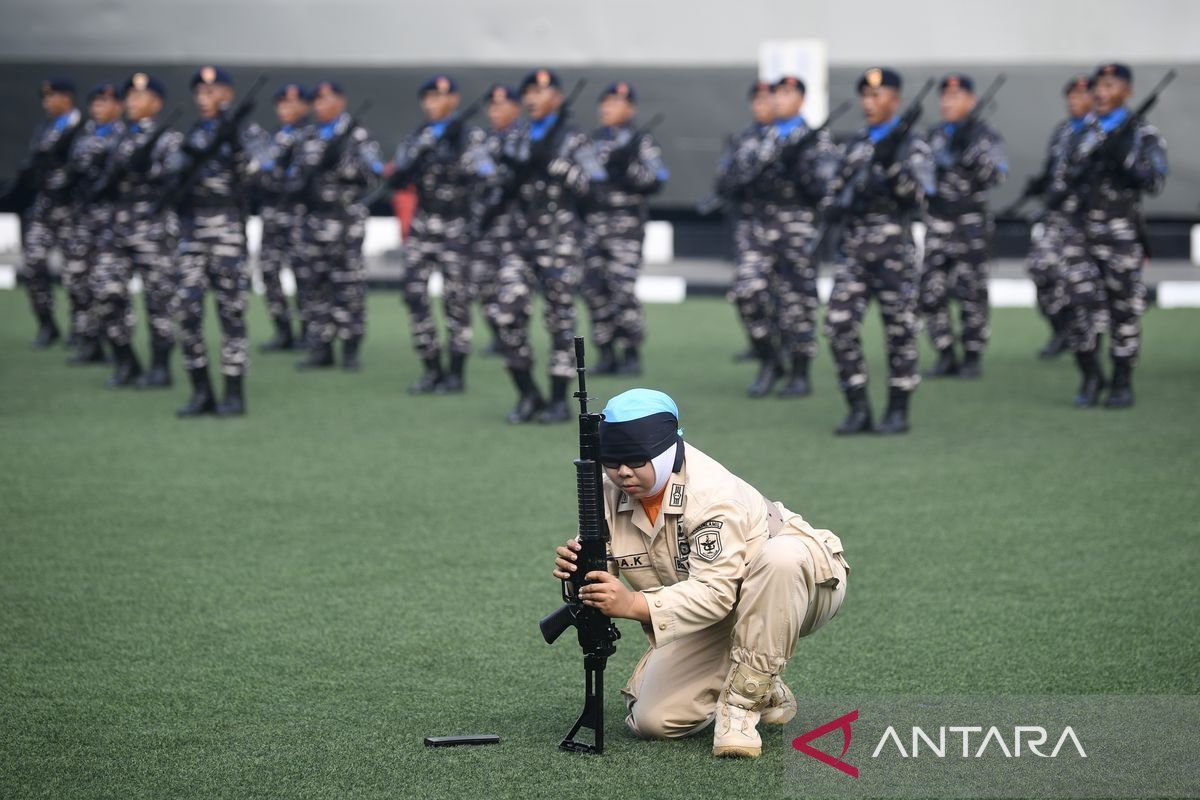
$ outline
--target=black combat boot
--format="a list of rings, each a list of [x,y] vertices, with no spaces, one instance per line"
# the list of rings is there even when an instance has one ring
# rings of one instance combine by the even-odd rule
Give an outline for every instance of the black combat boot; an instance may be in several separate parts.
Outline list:
[[[625,348],[623,360],[617,368],[617,374],[623,376],[640,376],[642,372],[639,349],[633,346],[629,346]]]
[[[342,368],[346,371],[356,372],[362,370],[362,364],[359,356],[361,337],[355,336],[345,340],[343,344],[343,353]]]
[[[1079,408],[1095,407],[1099,402],[1100,395],[1106,385],[1096,349],[1089,351],[1076,353],[1076,360],[1082,375],[1082,382],[1074,400],[1074,405]]]
[[[298,348],[298,343],[292,332],[290,322],[284,318],[274,318],[275,333],[274,337],[260,346],[260,351],[265,353],[290,351]]]
[[[1132,364],[1130,359],[1124,358],[1114,358],[1114,364],[1111,388],[1103,406],[1107,408],[1130,408],[1134,403],[1134,397],[1132,387]]]
[[[335,362],[331,343],[325,342],[317,342],[312,345],[306,357],[295,364],[297,369],[302,370],[330,368],[334,366]]]
[[[169,366],[169,359],[172,348],[172,344],[155,337],[152,342],[152,361],[150,369],[138,379],[137,384],[138,388],[166,388],[172,386],[172,379]]]
[[[618,368],[614,343],[608,343],[599,346],[600,354],[598,361],[594,366],[588,368],[588,373],[595,375],[612,375],[617,374]]]
[[[901,434],[909,431],[908,413],[909,399],[912,393],[892,386],[889,392],[888,404],[883,418],[875,430],[880,434]]]
[[[980,377],[982,373],[981,364],[981,353],[974,351],[967,351],[964,355],[963,361],[959,369],[959,376],[963,378],[972,379]]]
[[[1066,312],[1060,312],[1049,319],[1052,329],[1051,336],[1047,343],[1039,350],[1038,355],[1039,359],[1052,359],[1057,357],[1068,349],[1068,331],[1069,317]]]
[[[244,416],[246,411],[243,387],[244,383],[241,375],[233,376],[225,375],[225,394],[221,402],[216,405],[216,412],[218,416],[223,417]]]
[[[518,392],[518,401],[512,412],[508,413],[507,420],[510,424],[520,424],[527,423],[533,420],[535,416],[545,408],[545,402],[533,380],[529,369],[510,369],[510,374]]]
[[[409,385],[408,390],[409,394],[426,394],[433,393],[443,378],[444,374],[439,356],[423,359],[424,371],[418,380]]]
[[[566,422],[572,418],[567,406],[567,391],[569,383],[569,379],[552,375],[551,384],[550,399],[548,405],[538,416],[538,422],[542,424],[554,424]]]
[[[845,394],[849,409],[848,415],[834,431],[835,435],[851,435],[873,432],[872,416],[865,387],[847,389]]]
[[[462,393],[465,389],[464,371],[465,367],[466,355],[452,352],[448,372],[438,384],[435,391],[440,394],[451,394]]]
[[[934,378],[956,376],[960,374],[960,367],[953,346],[951,346],[939,351],[938,359],[933,368],[929,370],[925,373],[927,377]]]
[[[98,336],[84,336],[78,349],[67,361],[68,365],[74,366],[106,363],[106,357]]]
[[[770,393],[782,373],[778,355],[772,343],[768,338],[754,341],[755,352],[760,363],[760,370],[757,377],[747,391],[748,396],[755,398],[763,397]]]
[[[142,368],[130,344],[114,345],[114,349],[116,361],[113,375],[107,380],[106,385],[110,388],[121,388],[133,386],[142,374]]]
[[[187,418],[216,413],[217,407],[209,379],[207,366],[188,370],[189,378],[192,388],[192,394],[186,404],[177,410],[177,418]]]
[[[798,354],[793,357],[791,376],[777,394],[781,397],[804,397],[811,394],[811,388],[809,378],[810,359],[807,355]]]
[[[55,321],[51,312],[40,312],[37,316],[39,325],[37,333],[31,343],[31,346],[36,349],[46,349],[61,338],[61,333]]]

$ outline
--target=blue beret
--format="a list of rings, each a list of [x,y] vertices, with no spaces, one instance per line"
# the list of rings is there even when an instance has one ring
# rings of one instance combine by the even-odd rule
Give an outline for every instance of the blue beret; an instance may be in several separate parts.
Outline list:
[[[547,87],[554,87],[561,88],[562,84],[560,78],[553,70],[545,69],[539,69],[527,73],[519,84],[519,91],[523,94],[530,86]]]
[[[508,85],[496,83],[489,89],[489,103],[510,102],[519,102],[519,94],[514,88]]]
[[[419,85],[417,92],[418,98],[423,98],[426,94],[433,93],[444,95],[455,93],[458,91],[458,86],[453,77],[445,74],[436,74],[428,78]]]
[[[801,94],[806,94],[806,87],[803,81],[799,77],[788,75],[779,78],[771,87],[772,91],[782,86],[791,86],[797,88]]]
[[[157,78],[144,72],[138,72],[130,76],[126,81],[122,90],[122,96],[126,95],[131,89],[142,90],[147,90],[157,94],[159,98],[165,100],[166,96],[166,86]]]
[[[1119,78],[1131,83],[1133,79],[1132,69],[1126,64],[1115,62],[1103,64],[1097,67],[1093,77],[1093,81],[1101,77],[1110,76]]]
[[[899,73],[892,69],[884,67],[874,67],[865,71],[856,83],[856,92],[861,93],[864,87],[878,88],[883,87],[889,87],[898,90],[902,89],[902,79]]]
[[[973,80],[970,76],[962,73],[948,73],[941,81],[939,85],[939,92],[943,92],[950,88],[960,88],[969,93],[974,93],[975,88]]]
[[[304,86],[298,83],[291,82],[283,84],[278,88],[273,97],[273,101],[277,103],[285,98],[298,99],[306,101],[311,101],[311,94]]]
[[[1065,85],[1063,91],[1064,96],[1078,90],[1089,91],[1094,87],[1094,81],[1090,75],[1082,73],[1073,76]]]
[[[225,68],[218,66],[206,65],[199,68],[192,77],[189,84],[189,88],[193,89],[200,84],[210,85],[223,84],[231,87],[235,84],[232,75]]]
[[[767,92],[771,91],[771,84],[761,80],[756,80],[750,87],[748,91],[748,98],[752,99],[761,92]]]
[[[615,96],[623,98],[627,100],[631,103],[637,103],[636,90],[630,83],[623,81],[615,81],[607,86],[601,93],[599,99],[602,100],[609,96]]]
[[[77,92],[75,84],[71,79],[63,77],[53,77],[45,80],[40,84],[39,91],[40,96],[44,96],[54,93],[64,93],[73,95]]]
[[[114,82],[102,82],[92,87],[86,95],[88,103],[101,96],[113,99],[120,99],[122,95],[121,89]]]
[[[337,80],[320,80],[310,92],[309,97],[314,99],[323,92],[328,92],[338,96],[345,96],[345,91],[342,85]]]

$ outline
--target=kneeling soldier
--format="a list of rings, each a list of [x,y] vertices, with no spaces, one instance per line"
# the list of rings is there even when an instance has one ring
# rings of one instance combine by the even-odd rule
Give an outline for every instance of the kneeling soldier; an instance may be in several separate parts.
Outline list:
[[[606,615],[640,621],[651,645],[622,691],[629,708],[626,724],[640,737],[667,739],[697,734],[715,719],[713,755],[757,757],[762,752],[757,723],[784,724],[796,714],[796,701],[781,676],[799,637],[811,634],[835,616],[844,599],[849,568],[839,538],[829,531],[817,529],[779,503],[773,502],[696,447],[683,443],[676,404],[669,396],[654,390],[632,389],[610,400],[600,427],[606,518],[611,534],[611,572],[592,572],[579,597]],[[578,543],[573,540],[558,548],[554,576],[565,581],[574,570]],[[617,578],[622,573],[632,590]]]

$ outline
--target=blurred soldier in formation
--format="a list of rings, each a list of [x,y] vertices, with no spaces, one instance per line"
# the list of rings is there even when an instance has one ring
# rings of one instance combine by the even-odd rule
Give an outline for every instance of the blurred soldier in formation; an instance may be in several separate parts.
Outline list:
[[[754,187],[756,211],[747,233],[750,245],[743,251],[734,292],[742,319],[748,331],[761,370],[747,393],[753,398],[769,395],[778,379],[790,369],[790,377],[778,394],[784,397],[800,397],[810,394],[809,367],[817,348],[816,332],[819,304],[816,282],[818,262],[815,244],[819,206],[838,167],[838,151],[826,131],[809,137],[811,129],[801,113],[807,89],[800,78],[784,75],[771,88],[774,121],[754,148],[748,148],[730,167],[735,184]]]
[[[1133,405],[1132,373],[1139,357],[1141,333],[1140,319],[1145,310],[1147,292],[1142,275],[1146,254],[1141,216],[1141,195],[1161,192],[1168,170],[1165,141],[1155,127],[1136,117],[1126,104],[1131,94],[1132,70],[1125,64],[1111,63],[1100,66],[1093,76],[1094,105],[1082,134],[1074,140],[1069,155],[1060,163],[1051,188],[1051,197],[1068,196],[1062,204],[1050,202],[1049,207],[1078,209],[1074,213],[1080,223],[1069,226],[1065,234],[1063,274],[1071,308],[1071,344],[1083,379],[1074,403],[1080,407],[1096,406],[1107,383],[1100,361],[1101,340],[1106,328],[1111,336],[1112,381],[1104,406],[1121,409]]]
[[[166,130],[160,116],[166,94],[165,85],[154,76],[139,72],[129,77],[122,88],[128,125],[108,158],[103,175],[90,193],[97,215],[112,222],[100,233],[93,285],[97,314],[115,356],[115,370],[107,385],[117,388],[135,384],[144,388],[170,387],[169,356],[175,341],[173,318],[177,277],[174,261],[179,232],[175,211],[160,206],[169,162],[178,158],[182,137],[176,132]],[[144,374],[133,349],[135,314],[129,286],[135,274],[140,278],[152,350],[151,369]]]
[[[510,203],[505,208],[499,209],[486,231],[476,229],[471,268],[471,282],[492,334],[492,341],[484,351],[484,355],[503,355],[503,346],[499,338],[498,313],[498,271],[504,243],[512,239],[514,232]],[[519,123],[521,112],[520,98],[515,89],[509,86],[497,83],[490,88],[487,108],[489,126],[483,146],[493,166],[501,160],[506,138],[513,135]],[[481,213],[482,209],[475,209],[475,215]]]
[[[749,298],[766,285],[766,279],[762,271],[765,261],[756,250],[751,235],[759,208],[751,173],[744,167],[757,153],[775,118],[771,84],[764,81],[757,81],[751,85],[748,95],[751,121],[743,130],[729,138],[718,162],[715,196],[721,199],[731,215],[735,261],[735,278],[728,295],[730,302],[736,303],[751,344],[751,350],[737,356],[737,361],[755,359],[754,337],[750,330],[750,324],[742,312],[744,301],[748,306]]]
[[[936,192],[928,197],[924,265],[920,283],[920,305],[933,346],[939,353],[935,367],[928,373],[932,377],[959,375],[972,378],[981,376],[980,360],[989,335],[988,252],[993,225],[987,206],[988,192],[1003,183],[1008,169],[1002,137],[977,114],[974,81],[967,75],[951,72],[940,83],[942,121],[930,128],[926,137],[936,168]],[[949,306],[952,294],[959,301],[963,363],[959,364]]]
[[[192,126],[170,167],[177,180],[167,196],[179,202],[181,231],[178,259],[179,280],[177,300],[183,355],[193,391],[189,399],[177,412],[181,418],[214,413],[229,417],[246,413],[243,382],[247,364],[247,338],[245,320],[247,285],[245,219],[245,188],[264,156],[270,137],[256,123],[243,123],[232,107],[236,95],[231,74],[224,69],[212,65],[199,68],[189,83],[201,118]],[[211,289],[214,296],[222,332],[221,371],[225,378],[225,394],[220,404],[216,402],[208,375],[208,356],[203,334],[204,296]]]
[[[608,85],[599,98],[600,127],[591,134],[608,179],[593,187],[592,202],[586,217],[588,240],[583,292],[591,313],[593,339],[602,353],[594,372],[600,374],[641,375],[640,349],[645,335],[644,313],[634,290],[641,267],[645,224],[649,215],[647,196],[659,191],[669,176],[661,151],[650,134],[638,131],[634,125],[637,98],[634,86],[621,80]],[[615,348],[618,343],[624,348],[619,363]]]
[[[369,211],[360,199],[384,172],[379,145],[346,109],[347,103],[344,88],[334,80],[319,82],[311,95],[314,124],[307,128],[305,137],[296,144],[289,192],[303,204],[299,248],[293,257],[301,273],[303,312],[308,320],[308,357],[299,363],[300,368],[328,367],[334,364],[333,342],[341,340],[344,370],[360,370],[360,347],[366,328],[366,284],[362,248]]]
[[[907,432],[909,399],[921,379],[917,372],[916,262],[910,227],[913,219],[923,211],[926,196],[934,191],[934,169],[928,145],[910,131],[904,132],[900,115],[901,75],[888,68],[870,68],[858,79],[857,88],[867,125],[848,145],[840,172],[831,183],[831,198],[843,197],[848,185],[853,196],[848,209],[830,205],[831,213],[842,214],[838,264],[824,326],[838,370],[840,385],[847,398],[850,413],[834,432],[844,435],[871,432],[890,434]],[[884,324],[889,370],[889,400],[882,423],[875,429],[867,395],[867,369],[861,341],[862,323],[871,296],[877,297]]]
[[[1067,349],[1067,335],[1070,319],[1066,295],[1060,273],[1063,245],[1063,230],[1069,222],[1064,209],[1047,210],[1042,219],[1027,259],[1027,271],[1036,286],[1038,308],[1051,326],[1051,338],[1039,352],[1040,358],[1054,358]],[[1072,76],[1064,90],[1068,118],[1057,124],[1050,136],[1046,159],[1041,173],[1031,178],[1023,193],[1029,196],[1046,195],[1052,176],[1058,171],[1060,163],[1071,152],[1073,138],[1079,136],[1085,128],[1087,115],[1092,107],[1092,79],[1087,73]]]
[[[438,74],[425,81],[417,92],[426,121],[398,147],[393,165],[392,181],[398,186],[413,184],[417,191],[417,210],[408,240],[404,243],[404,299],[409,311],[413,344],[425,367],[422,376],[408,388],[411,393],[459,393],[465,389],[464,371],[472,340],[471,310],[472,288],[470,279],[471,259],[470,215],[473,185],[494,174],[494,166],[484,146],[485,133],[456,112],[461,98],[455,81],[451,76]],[[440,271],[443,278],[443,302],[448,336],[449,370],[444,369],[436,324],[430,309],[428,283],[433,271]]]
[[[571,418],[566,402],[569,383],[574,374],[575,296],[583,274],[581,203],[586,201],[593,185],[606,177],[589,137],[569,124],[559,77],[548,69],[538,69],[525,76],[519,87],[529,120],[505,142],[504,173],[497,181],[514,202],[515,234],[506,244],[499,275],[498,317],[507,365],[518,392],[518,403],[507,419],[512,423],[526,423],[536,418],[543,423],[568,422]],[[535,286],[543,292],[545,321],[552,342],[549,361],[550,393],[548,405],[532,377],[533,358],[528,329]]]
[[[69,196],[68,156],[74,139],[82,126],[82,114],[75,106],[75,86],[69,79],[54,78],[42,82],[40,86],[41,104],[47,120],[35,131],[28,155],[10,192],[24,191],[32,195],[32,202],[23,219],[24,269],[28,295],[39,328],[32,345],[39,349],[48,347],[62,336],[54,318],[54,302],[50,269],[50,255],[56,250],[65,257],[75,226],[74,209]]]
[[[286,83],[277,90],[274,97],[275,112],[281,126],[273,133],[267,157],[259,174],[259,188],[261,195],[262,234],[259,261],[267,309],[274,323],[275,336],[259,348],[264,352],[286,351],[304,348],[307,339],[301,282],[296,280],[296,302],[300,327],[298,335],[293,332],[292,316],[281,280],[282,269],[286,266],[296,275],[297,269],[293,256],[299,242],[303,207],[298,199],[287,191],[287,180],[297,144],[306,134],[306,123],[310,110],[311,96],[306,88],[296,83]]]
[[[100,340],[99,321],[93,299],[94,270],[102,235],[111,225],[111,206],[104,202],[91,202],[86,195],[89,188],[102,178],[111,151],[124,132],[125,126],[121,119],[123,111],[121,86],[106,81],[93,87],[87,95],[89,117],[71,148],[68,168],[73,189],[75,228],[67,249],[63,273],[71,308],[71,335],[79,339],[78,350],[67,362],[71,364],[104,363],[105,359]]]

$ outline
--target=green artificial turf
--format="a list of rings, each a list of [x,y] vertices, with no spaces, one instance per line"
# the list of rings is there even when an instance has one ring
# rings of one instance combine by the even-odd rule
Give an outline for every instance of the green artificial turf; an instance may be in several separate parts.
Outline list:
[[[246,419],[178,421],[172,412],[187,396],[176,361],[176,387],[168,392],[107,391],[104,368],[67,368],[64,351],[31,352],[32,323],[21,293],[0,296],[0,798],[619,797],[773,798],[784,793],[784,762],[798,756],[772,735],[758,762],[714,761],[709,732],[683,742],[646,743],[625,732],[620,688],[644,646],[636,624],[628,623],[608,673],[608,750],[599,759],[563,753],[555,747],[580,708],[583,667],[571,636],[546,647],[535,622],[559,603],[550,552],[574,527],[575,426],[506,426],[513,393],[497,360],[472,359],[465,397],[409,397],[403,388],[418,372],[397,294],[373,293],[364,373],[298,374],[289,356],[253,355]],[[1198,312],[1152,310],[1147,317],[1144,366],[1137,373],[1138,406],[1130,411],[1074,410],[1074,367],[1032,357],[1046,332],[1031,310],[998,310],[984,380],[923,384],[913,402],[914,431],[907,437],[835,439],[830,430],[844,412],[824,342],[810,399],[750,401],[743,394],[754,369],[729,357],[744,344],[730,306],[699,298],[677,306],[650,306],[645,385],[666,389],[680,402],[687,438],[765,492],[842,537],[853,569],[846,604],[831,625],[801,643],[786,675],[798,696],[864,693],[1193,693],[1200,691],[1197,466],[1200,462]],[[503,743],[485,748],[426,749],[422,736],[498,732]],[[867,330],[873,378],[883,375],[879,325]],[[251,318],[252,340],[265,340],[270,329],[256,297]],[[602,400],[634,383],[599,377],[591,388]],[[877,411],[885,395],[878,379],[872,387]]]

